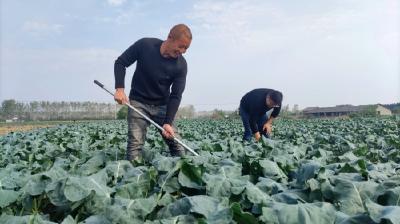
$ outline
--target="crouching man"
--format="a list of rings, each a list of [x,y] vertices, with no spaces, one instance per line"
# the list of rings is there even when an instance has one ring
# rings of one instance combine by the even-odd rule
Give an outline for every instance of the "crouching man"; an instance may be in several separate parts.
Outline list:
[[[281,92],[271,89],[261,88],[259,89],[255,89],[245,94],[242,98],[240,104],[239,112],[243,123],[244,129],[243,141],[250,141],[253,134],[256,141],[258,141],[263,134],[267,139],[272,132],[272,123],[275,118],[279,115],[282,103],[283,96]],[[267,112],[272,109],[274,109],[269,117],[267,116]]]

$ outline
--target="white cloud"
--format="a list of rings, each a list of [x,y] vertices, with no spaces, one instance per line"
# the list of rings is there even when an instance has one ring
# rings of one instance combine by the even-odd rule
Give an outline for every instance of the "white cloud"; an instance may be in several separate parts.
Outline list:
[[[144,13],[135,9],[131,9],[131,10],[124,12],[126,11],[117,12],[119,13],[114,16],[110,17],[111,16],[103,17],[97,17],[89,18],[92,20],[97,23],[110,23],[118,25],[124,25],[132,23],[134,21],[140,20],[139,19],[140,17],[144,15]]]
[[[286,21],[284,13],[267,2],[263,1],[251,1],[242,0],[233,2],[223,1],[203,1],[198,3],[193,6],[193,11],[188,14],[188,17],[192,19],[200,30],[212,35],[216,38],[228,44],[236,44],[245,42],[250,40],[253,35],[263,30],[268,30],[268,24],[272,21],[264,21],[267,19],[278,19],[282,22]]]
[[[189,84],[194,83],[200,86],[201,80],[208,80],[204,74],[214,77],[218,75],[218,80],[230,80],[228,86],[236,91],[218,98],[218,93],[211,91],[202,94],[200,99],[208,98],[218,103],[233,96],[240,100],[239,93],[264,84],[282,90],[288,96],[286,102],[291,104],[296,103],[302,107],[316,105],[332,105],[344,103],[361,104],[382,102],[387,103],[399,99],[399,45],[400,41],[399,18],[400,12],[394,1],[380,1],[364,0],[355,5],[345,2],[327,2],[295,3],[291,4],[280,1],[244,0],[233,1],[198,1],[187,15],[191,19],[194,38],[192,50],[195,50],[197,42],[202,42],[209,51],[200,56],[193,54],[191,67],[192,75],[189,79]],[[208,59],[207,66],[204,66],[204,60],[200,60],[201,56]],[[372,89],[379,91],[379,95],[368,93]],[[215,89],[221,84],[216,80]],[[192,92],[201,91],[201,87],[195,90]],[[213,85],[207,83],[202,85]]]
[[[91,14],[89,13],[84,15],[82,14],[77,14],[65,13],[64,16],[69,19],[79,22],[87,23],[91,23],[102,24],[100,23],[109,24],[124,25],[141,20],[145,17],[148,12],[148,8],[150,4],[146,1],[133,1],[125,5],[124,7],[111,9],[107,10],[107,13],[101,14]],[[108,0],[108,4],[115,6],[119,6],[125,3],[126,0]]]
[[[111,88],[113,83],[113,64],[115,59],[134,38],[142,36],[144,32],[154,32],[165,38],[172,24],[185,21],[191,28],[194,35],[193,44],[186,55],[189,65],[188,85],[182,102],[188,104],[205,103],[215,106],[231,103],[235,106],[242,95],[250,89],[262,86],[280,89],[285,93],[285,103],[297,103],[301,107],[317,105],[332,105],[344,103],[360,104],[364,103],[389,102],[399,98],[400,16],[398,0],[309,1],[305,2],[252,0],[196,0],[185,5],[170,4],[168,10],[158,1],[109,1],[92,5],[92,0],[86,10],[72,10],[63,17],[46,17],[46,12],[32,10],[22,16],[16,11],[11,12],[4,38],[2,42],[0,71],[1,79],[0,94],[9,98],[26,99],[63,99],[67,97],[74,99],[109,99],[92,84],[94,78],[101,80]],[[104,35],[112,25],[115,32],[133,32],[118,43],[111,42],[112,35]],[[94,47],[99,46],[105,49],[50,49],[57,46],[76,47],[83,45]],[[49,41],[30,41],[35,34],[41,37],[57,36]],[[20,26],[24,32],[14,33],[11,27]],[[132,71],[127,71],[126,84],[131,80]],[[131,23],[135,29],[124,29]],[[87,26],[93,35],[86,35]],[[159,18],[155,16],[161,12],[166,12]],[[68,24],[68,33],[62,24]],[[44,20],[25,18],[50,18]],[[122,48],[117,51],[106,48]]]
[[[357,38],[373,40],[371,33],[379,33],[382,38],[393,40],[393,33],[399,34],[398,21],[400,13],[394,1],[384,1],[380,3],[370,1],[362,5],[335,4],[334,6],[314,6],[321,9],[315,11],[299,10],[282,3],[258,0],[218,1],[206,1],[197,2],[187,16],[194,21],[194,27],[199,35],[228,46],[235,46],[235,50],[254,51],[271,51],[295,45],[304,44],[313,46],[316,42],[329,40],[334,41],[353,40]]]
[[[38,36],[50,34],[59,34],[62,32],[63,26],[64,25],[58,24],[51,24],[46,22],[32,21],[27,21],[23,24],[22,29],[22,30],[31,34],[34,35]]]
[[[119,6],[125,3],[127,1],[125,0],[107,0],[108,4],[112,5],[113,6]]]

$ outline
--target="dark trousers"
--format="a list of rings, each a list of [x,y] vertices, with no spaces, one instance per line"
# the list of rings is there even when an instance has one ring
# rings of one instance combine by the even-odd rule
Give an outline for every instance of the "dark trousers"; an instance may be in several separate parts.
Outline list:
[[[242,121],[244,128],[243,140],[246,141],[250,141],[253,133],[252,132],[250,124],[254,118],[250,117],[249,113],[246,111],[240,106],[239,111]],[[268,134],[263,130],[263,126],[266,122],[268,118],[266,114],[264,114],[264,115],[256,119],[257,126],[259,133],[267,138],[269,138]]]
[[[150,124],[151,123],[136,112],[130,108],[128,108],[128,136],[127,147],[126,160],[132,160],[136,158],[141,155],[143,145],[146,139],[147,129]],[[130,104],[145,115],[161,126],[163,125],[163,122],[166,115],[167,105],[150,105],[139,102],[134,100],[130,100]],[[172,139],[168,139],[162,136],[169,148],[170,152],[173,156],[181,156],[184,152],[184,148]],[[178,137],[177,133],[175,137]]]

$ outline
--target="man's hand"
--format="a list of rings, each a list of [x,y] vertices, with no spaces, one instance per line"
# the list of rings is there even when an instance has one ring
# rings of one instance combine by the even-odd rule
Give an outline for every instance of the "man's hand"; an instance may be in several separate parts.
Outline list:
[[[124,88],[117,88],[115,93],[114,96],[115,101],[116,101],[120,104],[129,103],[128,97],[126,95],[124,91]]]
[[[259,140],[261,137],[260,132],[256,132],[254,135],[254,136],[256,140],[256,141],[260,141]]]
[[[272,132],[272,124],[268,122],[266,122],[263,127],[263,131],[265,131],[269,136]]]
[[[162,133],[164,136],[165,137],[169,139],[173,138],[175,134],[173,129],[171,125],[169,124],[164,124],[163,127],[164,131]]]

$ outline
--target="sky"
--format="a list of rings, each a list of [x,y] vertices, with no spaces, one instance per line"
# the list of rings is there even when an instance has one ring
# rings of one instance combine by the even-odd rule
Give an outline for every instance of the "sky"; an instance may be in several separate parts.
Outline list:
[[[113,66],[116,59],[123,51],[140,38],[153,37],[165,40],[171,27],[179,23],[186,23],[192,29],[193,41],[185,56],[188,63],[187,82],[181,105],[194,105],[196,110],[211,110],[215,108],[229,110],[237,108],[242,96],[254,88],[270,88],[279,90],[284,94],[283,104],[292,107],[295,103],[301,108],[312,106],[331,106],[343,104],[355,105],[400,102],[400,2],[396,0],[328,0],[324,1],[314,0],[305,1],[287,0],[280,1],[264,0],[181,0],[67,0],[63,1],[47,0],[24,1],[20,0],[0,0],[0,100],[13,99],[24,102],[37,100],[60,101],[82,101],[113,102],[112,97],[92,83],[95,78],[113,90],[114,84]],[[136,64],[128,67],[125,81],[127,95]]]

